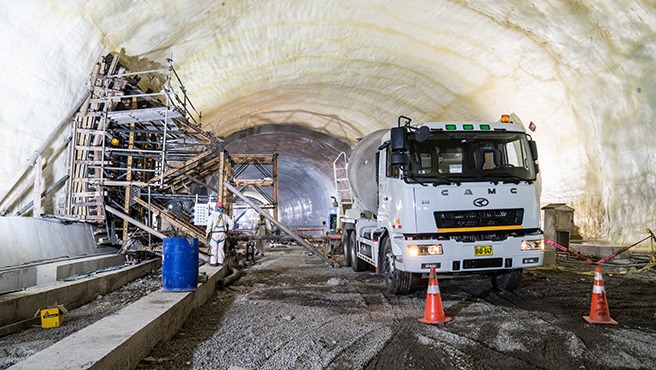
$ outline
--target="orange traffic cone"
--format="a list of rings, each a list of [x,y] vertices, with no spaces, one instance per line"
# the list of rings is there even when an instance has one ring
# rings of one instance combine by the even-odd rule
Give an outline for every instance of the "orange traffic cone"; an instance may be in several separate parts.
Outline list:
[[[611,324],[616,325],[619,323],[610,317],[609,310],[606,298],[601,268],[597,267],[595,271],[595,278],[593,288],[592,298],[590,312],[590,316],[582,316],[588,323],[595,324]]]
[[[425,314],[423,318],[418,319],[418,321],[429,324],[442,324],[451,321],[452,317],[446,317],[443,308],[437,279],[435,266],[431,266],[430,269],[429,281],[426,299]]]

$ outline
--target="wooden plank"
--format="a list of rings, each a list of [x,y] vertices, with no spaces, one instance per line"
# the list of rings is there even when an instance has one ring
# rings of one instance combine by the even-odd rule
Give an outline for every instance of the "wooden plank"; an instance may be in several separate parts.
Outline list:
[[[214,152],[210,150],[206,150],[200,154],[186,161],[180,165],[172,168],[167,171],[161,175],[156,176],[148,182],[152,184],[157,182],[161,179],[172,175],[178,172],[185,170],[189,166],[194,163],[198,162],[209,155],[213,154]]]
[[[101,194],[100,192],[96,191],[91,191],[91,192],[73,193],[72,195],[75,197],[93,197],[100,196]]]
[[[182,231],[189,236],[198,238],[200,242],[204,242],[204,229],[194,225],[189,222],[185,220],[180,219],[176,214],[170,213],[165,209],[155,204],[151,203],[150,206],[147,202],[140,198],[135,196],[136,197],[131,198],[138,204],[146,208],[149,208],[154,212],[158,214],[172,225]]]
[[[129,216],[130,214],[131,188],[131,186],[125,186],[124,210],[125,214]],[[123,225],[122,244],[122,248],[125,249],[127,245],[128,238],[127,237],[129,229],[129,222],[126,220],[124,220]],[[132,175],[133,157],[129,156],[127,159],[127,166],[126,181],[128,182],[132,181]],[[129,135],[128,149],[134,149],[135,133],[131,132]],[[131,122],[130,126],[130,130],[134,130],[136,124]]]
[[[224,165],[226,154],[225,156],[225,151],[221,151],[219,155],[218,178],[218,192],[217,197],[220,202],[224,203],[224,208],[227,208],[228,212],[230,211],[230,206],[231,205],[227,204],[225,195],[222,191],[224,187],[223,186],[225,179],[225,173],[223,163]]]
[[[105,165],[109,164],[109,161],[95,160],[75,160],[74,162],[75,164],[94,165]]]
[[[239,186],[237,187],[249,186],[272,187],[274,186],[274,180],[272,179],[237,179],[233,180],[234,185]]]
[[[94,201],[95,202],[75,202],[72,204],[76,207],[80,208],[93,206],[97,206],[99,205],[98,203]]]
[[[231,158],[235,164],[251,164],[258,163],[268,165],[273,164],[274,160],[274,154],[231,154]]]
[[[41,196],[43,185],[43,169],[42,171],[43,163],[43,157],[39,156],[36,163],[34,180],[33,195],[34,193],[33,202],[33,217],[39,217],[43,214],[43,210],[41,200]]]

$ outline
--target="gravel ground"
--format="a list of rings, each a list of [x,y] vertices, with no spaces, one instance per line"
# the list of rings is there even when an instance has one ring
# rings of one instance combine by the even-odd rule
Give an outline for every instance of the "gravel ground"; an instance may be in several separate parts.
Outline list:
[[[424,315],[426,280],[418,281],[414,292],[403,297],[386,294],[382,279],[371,272],[355,273],[349,268],[331,268],[299,247],[268,250],[266,256],[244,270],[240,279],[216,295],[205,305],[193,311],[179,333],[167,342],[158,344],[139,365],[139,369],[423,369],[445,368],[476,369],[518,368],[525,369],[656,369],[656,307],[653,303],[656,279],[654,269],[616,273],[603,270],[611,316],[619,322],[619,326],[589,325],[581,318],[589,312],[594,269],[590,265],[567,263],[565,269],[536,269],[525,271],[521,288],[513,292],[495,292],[486,278],[440,279],[440,288],[446,313],[454,320],[442,326],[431,326],[416,321]],[[66,314],[62,327],[47,330],[36,327],[0,339],[0,369],[4,369],[161,287],[161,270]]]
[[[39,324],[11,335],[0,337],[0,369],[5,369],[46,348],[58,341],[111,314],[147,295],[161,288],[161,269],[153,271],[149,274],[137,280],[130,282],[119,289],[104,296],[98,295],[94,301],[86,305],[70,311],[62,316],[62,325],[55,328],[43,329]]]
[[[443,280],[440,284],[445,311],[454,321],[441,326],[432,326],[416,322],[424,314],[426,281],[418,282],[416,292],[401,297],[386,294],[381,278],[370,272],[356,273],[347,268],[330,268],[301,249],[289,249],[283,252],[270,252],[255,265],[245,270],[240,280],[218,294],[204,306],[194,310],[180,332],[168,342],[159,344],[139,365],[139,369],[423,369],[445,368],[478,369],[516,368],[527,369],[603,369],[607,368],[656,369],[656,306],[652,303],[656,273],[648,271],[604,275],[611,316],[621,324],[617,326],[589,325],[581,317],[589,313],[593,279],[591,266],[579,266],[579,273],[554,269],[536,269],[525,272],[522,286],[514,292],[494,292],[487,279],[477,278]]]

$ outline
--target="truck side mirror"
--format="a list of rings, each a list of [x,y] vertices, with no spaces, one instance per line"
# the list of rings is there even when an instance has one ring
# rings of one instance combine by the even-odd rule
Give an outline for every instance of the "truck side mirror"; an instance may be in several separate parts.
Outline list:
[[[390,140],[391,148],[392,152],[402,151],[406,151],[407,132],[405,127],[396,127],[391,129],[390,136]]]
[[[405,166],[407,163],[405,154],[401,152],[392,152],[390,155],[390,165],[394,166],[397,165],[401,165]]]
[[[538,160],[538,153],[537,146],[536,142],[531,140],[531,141],[527,142],[529,143],[530,150],[534,161]]]

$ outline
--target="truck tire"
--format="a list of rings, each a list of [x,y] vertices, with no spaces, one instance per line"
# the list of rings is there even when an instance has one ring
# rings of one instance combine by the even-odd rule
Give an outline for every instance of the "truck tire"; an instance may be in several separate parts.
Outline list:
[[[350,251],[349,239],[352,231],[346,230],[344,230],[342,236],[343,259],[343,261],[342,265],[346,267],[350,266],[351,264]]]
[[[359,258],[357,256],[357,244],[356,233],[357,232],[353,231],[349,233],[349,241],[351,265],[353,271],[358,272],[365,271],[367,268],[367,263]]]
[[[521,281],[522,275],[522,269],[515,269],[508,272],[504,272],[495,274],[491,276],[492,285],[495,290],[499,290],[512,291],[519,287]]]
[[[387,291],[392,294],[399,295],[409,294],[412,284],[412,273],[395,269],[395,262],[396,258],[393,253],[389,237],[385,237],[384,246],[380,251],[379,262],[379,273],[385,280]]]

